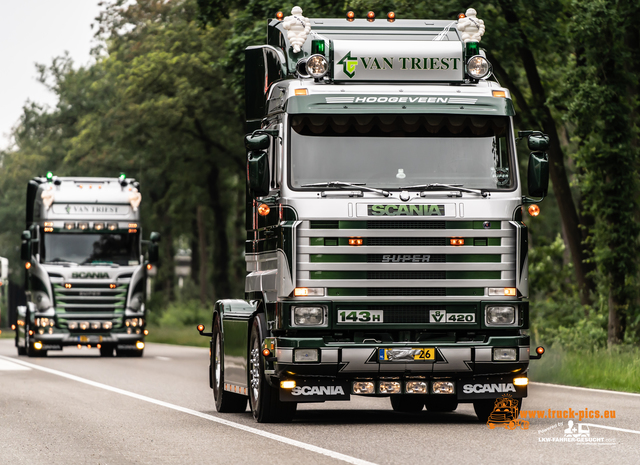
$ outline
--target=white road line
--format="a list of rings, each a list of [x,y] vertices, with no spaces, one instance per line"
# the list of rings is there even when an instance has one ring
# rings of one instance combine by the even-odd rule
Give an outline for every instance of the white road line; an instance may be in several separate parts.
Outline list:
[[[581,424],[590,426],[591,427],[606,429],[622,432],[637,434],[640,434],[640,431],[625,429],[608,426],[601,425],[597,424],[585,423],[581,423]]]
[[[233,422],[197,411],[141,395],[111,386],[96,382],[70,374],[18,360],[13,359],[0,355],[0,359],[17,363],[26,367],[45,372],[95,387],[164,407],[185,413],[214,422],[273,440],[286,444],[323,455],[355,465],[376,465],[374,463],[292,439]]]
[[[0,371],[28,371],[31,369],[29,368],[7,360],[0,360]]]
[[[162,361],[170,361],[171,359],[172,358],[161,356],[156,356],[155,358]]]
[[[535,385],[564,388],[565,389],[569,389],[587,391],[598,392],[603,393],[624,395],[631,396],[640,397],[640,394],[636,393],[632,393],[619,391],[608,390],[589,388],[571,386],[555,384],[548,383],[534,382],[530,382],[530,384]]]

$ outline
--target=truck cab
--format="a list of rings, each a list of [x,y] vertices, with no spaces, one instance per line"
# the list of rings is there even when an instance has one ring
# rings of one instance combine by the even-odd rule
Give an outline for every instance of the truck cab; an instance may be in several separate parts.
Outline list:
[[[25,285],[27,305],[18,308],[16,332],[16,347],[20,355],[45,356],[49,350],[61,350],[66,346],[98,348],[103,356],[142,356],[146,331],[146,302],[148,272],[157,260],[158,233],[152,233],[151,241],[142,241],[142,227],[139,210],[141,199],[138,182],[123,175],[118,178],[59,177],[50,173],[45,177],[37,177],[29,181],[27,192],[27,226],[22,235],[22,258],[25,263]],[[143,251],[143,242],[148,252],[146,258]]]

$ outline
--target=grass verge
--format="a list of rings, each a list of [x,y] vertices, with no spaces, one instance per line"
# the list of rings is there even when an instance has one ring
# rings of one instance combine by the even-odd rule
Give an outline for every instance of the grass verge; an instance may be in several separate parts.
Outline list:
[[[147,342],[154,342],[201,347],[209,347],[209,342],[210,338],[200,336],[195,327],[165,327],[149,326],[147,329],[149,330],[149,334],[145,338]]]
[[[543,359],[531,361],[529,373],[530,379],[534,381],[583,387],[630,392],[640,392],[640,348],[627,348],[595,349],[587,351],[567,351],[555,346],[544,354]]]

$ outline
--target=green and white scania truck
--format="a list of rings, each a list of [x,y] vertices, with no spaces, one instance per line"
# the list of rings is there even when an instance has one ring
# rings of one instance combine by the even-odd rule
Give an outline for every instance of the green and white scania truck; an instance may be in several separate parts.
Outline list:
[[[122,175],[118,178],[80,177],[58,177],[49,172],[46,177],[36,177],[29,181],[27,188],[26,229],[22,234],[22,259],[25,263],[25,286],[27,305],[18,307],[15,342],[19,355],[45,356],[49,350],[61,350],[66,346],[98,348],[102,356],[126,356],[139,357],[143,355],[147,308],[145,307],[147,275],[158,257],[158,233],[151,233],[151,241],[142,241],[139,183]],[[148,256],[146,260],[142,250],[143,243],[147,245]]]
[[[526,396],[528,361],[541,355],[530,354],[527,255],[528,232],[522,217],[523,205],[543,200],[548,187],[547,136],[535,131],[522,131],[531,148],[528,177],[529,197],[523,195],[516,154],[512,102],[509,91],[491,77],[491,67],[477,41],[466,42],[455,21],[383,18],[307,19],[294,9],[292,16],[279,15],[268,23],[267,44],[246,49],[247,183],[246,300],[219,300],[215,305],[210,333],[200,324],[200,333],[211,338],[210,383],[218,412],[244,412],[248,400],[257,422],[290,421],[298,403],[349,400],[351,395],[388,396],[396,411],[453,411],[460,402],[473,403],[478,417],[486,422],[496,399],[506,395],[518,400]]]

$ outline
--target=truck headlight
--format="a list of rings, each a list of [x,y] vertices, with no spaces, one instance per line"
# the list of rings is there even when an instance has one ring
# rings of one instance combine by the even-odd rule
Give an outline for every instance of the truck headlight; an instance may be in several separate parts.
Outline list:
[[[326,315],[328,309],[324,306],[292,306],[292,326],[326,326],[327,319]]]
[[[52,307],[53,305],[51,300],[46,292],[38,291],[34,291],[32,295],[33,295],[33,300],[36,305],[37,309],[40,311],[46,310]]]
[[[471,57],[467,62],[466,69],[467,67],[467,73],[471,78],[476,79],[481,79],[489,75],[491,71],[491,66],[487,59],[481,55],[477,55]]]
[[[493,361],[515,361],[517,352],[515,348],[493,348]]]
[[[512,306],[487,306],[485,310],[485,322],[488,326],[495,325],[512,325],[516,323],[516,308]]]
[[[329,67],[328,63],[326,59],[323,55],[316,54],[309,57],[306,62],[306,68],[307,74],[316,79],[322,78],[328,71]]]

